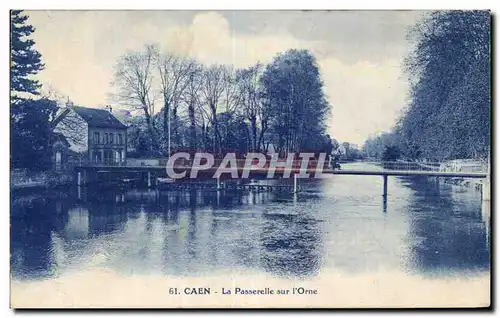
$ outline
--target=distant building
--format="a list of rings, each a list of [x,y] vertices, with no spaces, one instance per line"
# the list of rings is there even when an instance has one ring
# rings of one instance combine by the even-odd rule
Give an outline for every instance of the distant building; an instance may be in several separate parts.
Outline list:
[[[53,158],[56,166],[78,161],[83,164],[116,165],[120,165],[125,164],[127,153],[127,127],[112,114],[110,106],[107,110],[74,106],[68,106],[61,109],[54,123],[54,133],[57,138],[53,145]]]
[[[337,149],[336,152],[336,154],[341,155],[345,155],[347,154],[347,150],[344,145],[340,144]]]

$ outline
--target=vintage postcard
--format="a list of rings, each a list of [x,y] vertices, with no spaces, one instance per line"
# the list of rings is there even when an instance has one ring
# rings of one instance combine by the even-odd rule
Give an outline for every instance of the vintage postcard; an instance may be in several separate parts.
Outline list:
[[[474,308],[490,307],[491,251],[490,200],[491,142],[491,12],[485,11],[107,11],[10,10],[10,304],[12,308]]]

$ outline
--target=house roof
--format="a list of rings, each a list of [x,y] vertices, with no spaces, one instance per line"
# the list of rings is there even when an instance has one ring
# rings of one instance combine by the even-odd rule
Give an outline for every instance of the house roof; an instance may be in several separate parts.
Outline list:
[[[58,141],[62,142],[62,143],[68,147],[70,147],[70,144],[67,139],[63,134],[58,132],[54,132],[52,136],[52,142],[54,143]]]
[[[112,128],[125,129],[128,127],[122,123],[114,116],[106,110],[93,108],[89,108],[77,106],[72,106],[71,108],[86,121],[89,126],[93,127],[108,128]]]

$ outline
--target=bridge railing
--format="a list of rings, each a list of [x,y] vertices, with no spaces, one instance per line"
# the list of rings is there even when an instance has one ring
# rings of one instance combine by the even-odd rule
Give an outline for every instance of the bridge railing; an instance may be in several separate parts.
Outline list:
[[[367,162],[363,162],[343,163],[341,169],[344,170],[371,171],[383,171],[387,170],[396,171],[425,171],[448,172],[473,172],[482,173],[487,172],[487,165],[475,164],[463,165],[459,167],[456,166],[450,167],[442,163],[436,162],[419,162],[397,161],[373,161]]]
[[[440,167],[439,163],[421,163],[417,162],[397,161],[373,161],[369,162],[365,162],[347,163],[342,164],[341,169],[344,170],[372,171],[383,171],[387,170],[398,171],[439,171]]]
[[[379,171],[425,171],[448,172],[473,172],[482,173],[487,172],[487,165],[474,163],[463,164],[459,166],[455,165],[450,166],[447,164],[436,162],[420,162],[398,161],[359,161],[361,162],[341,163],[341,170],[370,171],[378,172]],[[129,159],[125,162],[119,163],[114,162],[94,163],[87,163],[87,165],[94,166],[122,166],[135,167],[139,166],[144,167],[166,167],[167,163],[167,159]],[[175,167],[193,167],[193,160],[180,160],[175,161]],[[292,164],[292,169],[295,170],[302,168],[302,164],[301,160],[295,160]],[[236,163],[239,170],[245,166],[246,159],[237,159]],[[318,160],[310,160],[308,164],[308,169],[312,169],[316,168],[318,164]],[[222,159],[214,159],[213,168],[219,167],[222,163]],[[323,169],[331,169],[331,163],[325,162]],[[269,159],[262,168],[265,169],[269,167],[270,161]],[[287,159],[280,159],[278,162],[285,163]],[[254,159],[253,165],[257,164],[258,160]],[[204,165],[205,161],[199,164]]]

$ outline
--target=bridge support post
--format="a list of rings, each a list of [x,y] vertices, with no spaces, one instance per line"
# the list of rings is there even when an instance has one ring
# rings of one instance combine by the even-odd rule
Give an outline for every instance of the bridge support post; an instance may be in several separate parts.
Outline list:
[[[77,174],[77,185],[80,186],[82,185],[82,176],[80,171],[78,171]]]
[[[220,177],[218,177],[217,180],[217,190],[221,190],[222,188],[220,180]]]
[[[491,170],[490,161],[490,153],[488,157],[488,162],[486,178],[482,179],[481,192],[482,190],[482,200],[485,201],[490,201],[491,194],[490,179],[490,168]]]
[[[151,188],[151,172],[148,172],[148,188]]]
[[[489,172],[487,176],[487,177],[482,180],[481,190],[482,192],[482,200],[485,201],[490,201],[491,193],[490,181],[490,177]]]
[[[298,185],[298,179],[297,174],[294,174],[294,184],[293,193],[298,193],[299,190]]]
[[[387,198],[387,185],[388,177],[389,176],[385,175],[383,177],[383,192],[382,196],[385,198]]]
[[[481,185],[482,191],[482,200],[485,201],[490,201],[491,193],[490,183],[489,176],[482,180],[482,187]]]

